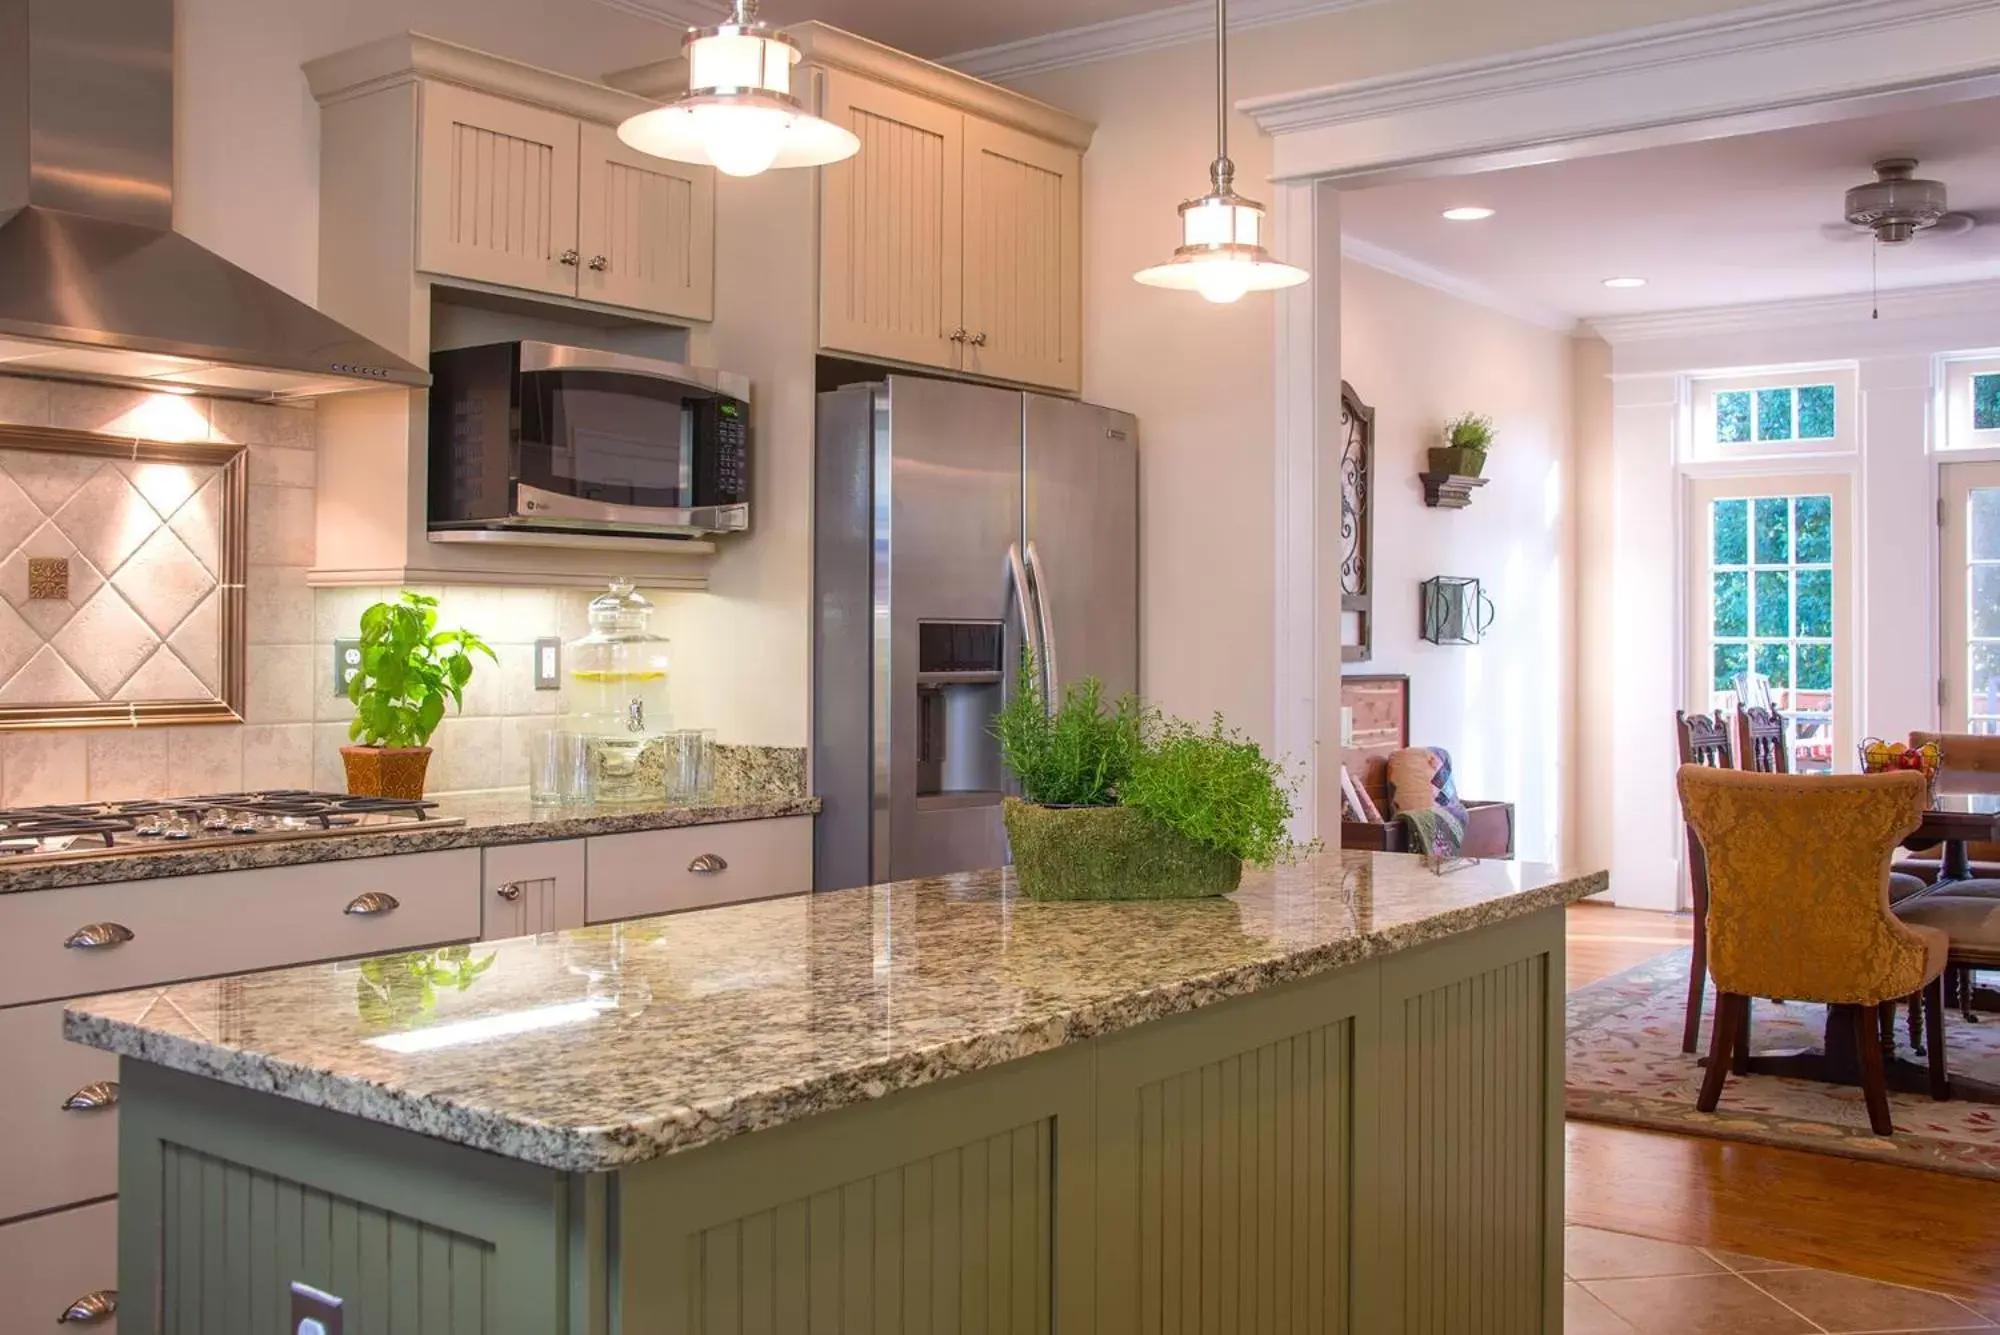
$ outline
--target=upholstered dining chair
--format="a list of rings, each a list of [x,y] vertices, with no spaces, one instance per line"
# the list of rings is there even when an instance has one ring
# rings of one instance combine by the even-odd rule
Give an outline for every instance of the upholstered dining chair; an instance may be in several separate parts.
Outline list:
[[[1889,863],[1895,846],[1919,826],[1926,801],[1926,781],[1916,772],[1853,776],[1755,774],[1688,765],[1677,774],[1683,809],[1701,842],[1708,868],[1707,963],[1719,993],[1708,1062],[1696,1107],[1705,1113],[1716,1110],[1731,1063],[1745,1055],[1751,997],[1776,996],[1848,1008],[1871,1125],[1877,1134],[1893,1134],[1877,1020],[1881,1004],[1928,990],[1939,1008],[1949,941],[1944,932],[1900,922],[1889,909]],[[1943,1082],[1943,1044],[1934,1041],[1930,1057],[1934,1085]]]
[[[1979,776],[2000,790],[2000,735],[1921,732],[1912,731],[1907,741],[1912,748],[1934,743],[1939,746],[1941,755],[1939,774],[1941,792],[1951,792],[1963,787],[1967,777]],[[2000,879],[2000,844],[1974,841],[1967,845],[1972,877],[1989,880]],[[1927,881],[1934,879],[1940,870],[1941,858],[1928,855],[1907,859],[1898,865],[1901,869],[1921,876]]]
[[[1692,1054],[1697,1051],[1707,975],[1705,918],[1707,907],[1707,872],[1701,846],[1691,824],[1685,827],[1693,918],[1692,952],[1682,1051]],[[1676,712],[1676,736],[1681,764],[1727,769],[1733,765],[1730,728],[1720,710],[1711,715]]]

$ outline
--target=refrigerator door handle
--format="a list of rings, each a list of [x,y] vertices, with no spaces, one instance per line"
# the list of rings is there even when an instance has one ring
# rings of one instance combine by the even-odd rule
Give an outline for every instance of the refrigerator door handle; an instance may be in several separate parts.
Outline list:
[[[1019,544],[1011,544],[1006,555],[1015,598],[1021,618],[1024,648],[1032,655],[1038,680],[1042,686],[1045,704],[1053,704],[1049,700],[1047,666],[1042,647],[1038,641],[1035,605]]]
[[[1053,621],[1048,594],[1049,584],[1044,563],[1040,559],[1034,542],[1030,540],[1026,545],[1026,561],[1038,614],[1045,699],[1053,710],[1057,703],[1056,697],[1061,679],[1058,670]]]

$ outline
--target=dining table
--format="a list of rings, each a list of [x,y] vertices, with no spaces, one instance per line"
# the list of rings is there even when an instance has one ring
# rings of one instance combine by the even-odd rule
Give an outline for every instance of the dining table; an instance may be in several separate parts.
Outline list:
[[[1889,1089],[1927,1095],[1931,1087],[1927,1066],[1897,1056],[1894,1017],[1885,1013],[1877,1032],[1858,1033],[1854,1010],[1829,1006],[1820,1046],[1816,1049],[1737,1056],[1735,1072],[1772,1075],[1850,1085],[1861,1084],[1860,1041],[1880,1042]],[[1951,883],[1972,878],[1968,845],[1975,843],[2000,843],[2000,774],[1947,770],[1939,775],[1939,787],[1916,830],[1902,842],[1907,849],[1941,848],[1939,875],[1924,895],[1949,893]],[[1950,1078],[1951,1097],[1974,1102],[2000,1104],[2000,1087],[1954,1074]],[[2000,998],[1987,991],[1957,1001],[1968,1008],[2000,1009]]]

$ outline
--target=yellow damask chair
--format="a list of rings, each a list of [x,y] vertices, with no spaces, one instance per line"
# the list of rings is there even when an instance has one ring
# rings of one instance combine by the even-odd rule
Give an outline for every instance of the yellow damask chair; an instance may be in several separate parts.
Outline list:
[[[1707,961],[1718,995],[1708,1061],[1697,1109],[1714,1112],[1733,1061],[1746,1057],[1751,997],[1772,996],[1848,1008],[1871,1125],[1878,1135],[1894,1132],[1876,1018],[1882,1005],[1926,990],[1942,1013],[1941,979],[1950,942],[1943,931],[1902,923],[1890,912],[1889,871],[1892,851],[1920,825],[1926,799],[1926,782],[1917,772],[1844,776],[1761,774],[1688,765],[1679,770],[1678,783],[1686,818],[1701,840],[1708,870]],[[1929,1054],[1934,1094],[1943,1092],[1943,1035],[1934,1029]]]

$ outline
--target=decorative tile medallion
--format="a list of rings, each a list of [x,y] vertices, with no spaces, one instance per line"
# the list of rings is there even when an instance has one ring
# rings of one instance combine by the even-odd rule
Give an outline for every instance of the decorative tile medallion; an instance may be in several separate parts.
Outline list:
[[[66,601],[69,596],[69,563],[66,557],[31,557],[28,561],[28,588],[27,597],[31,600],[51,600]]]

